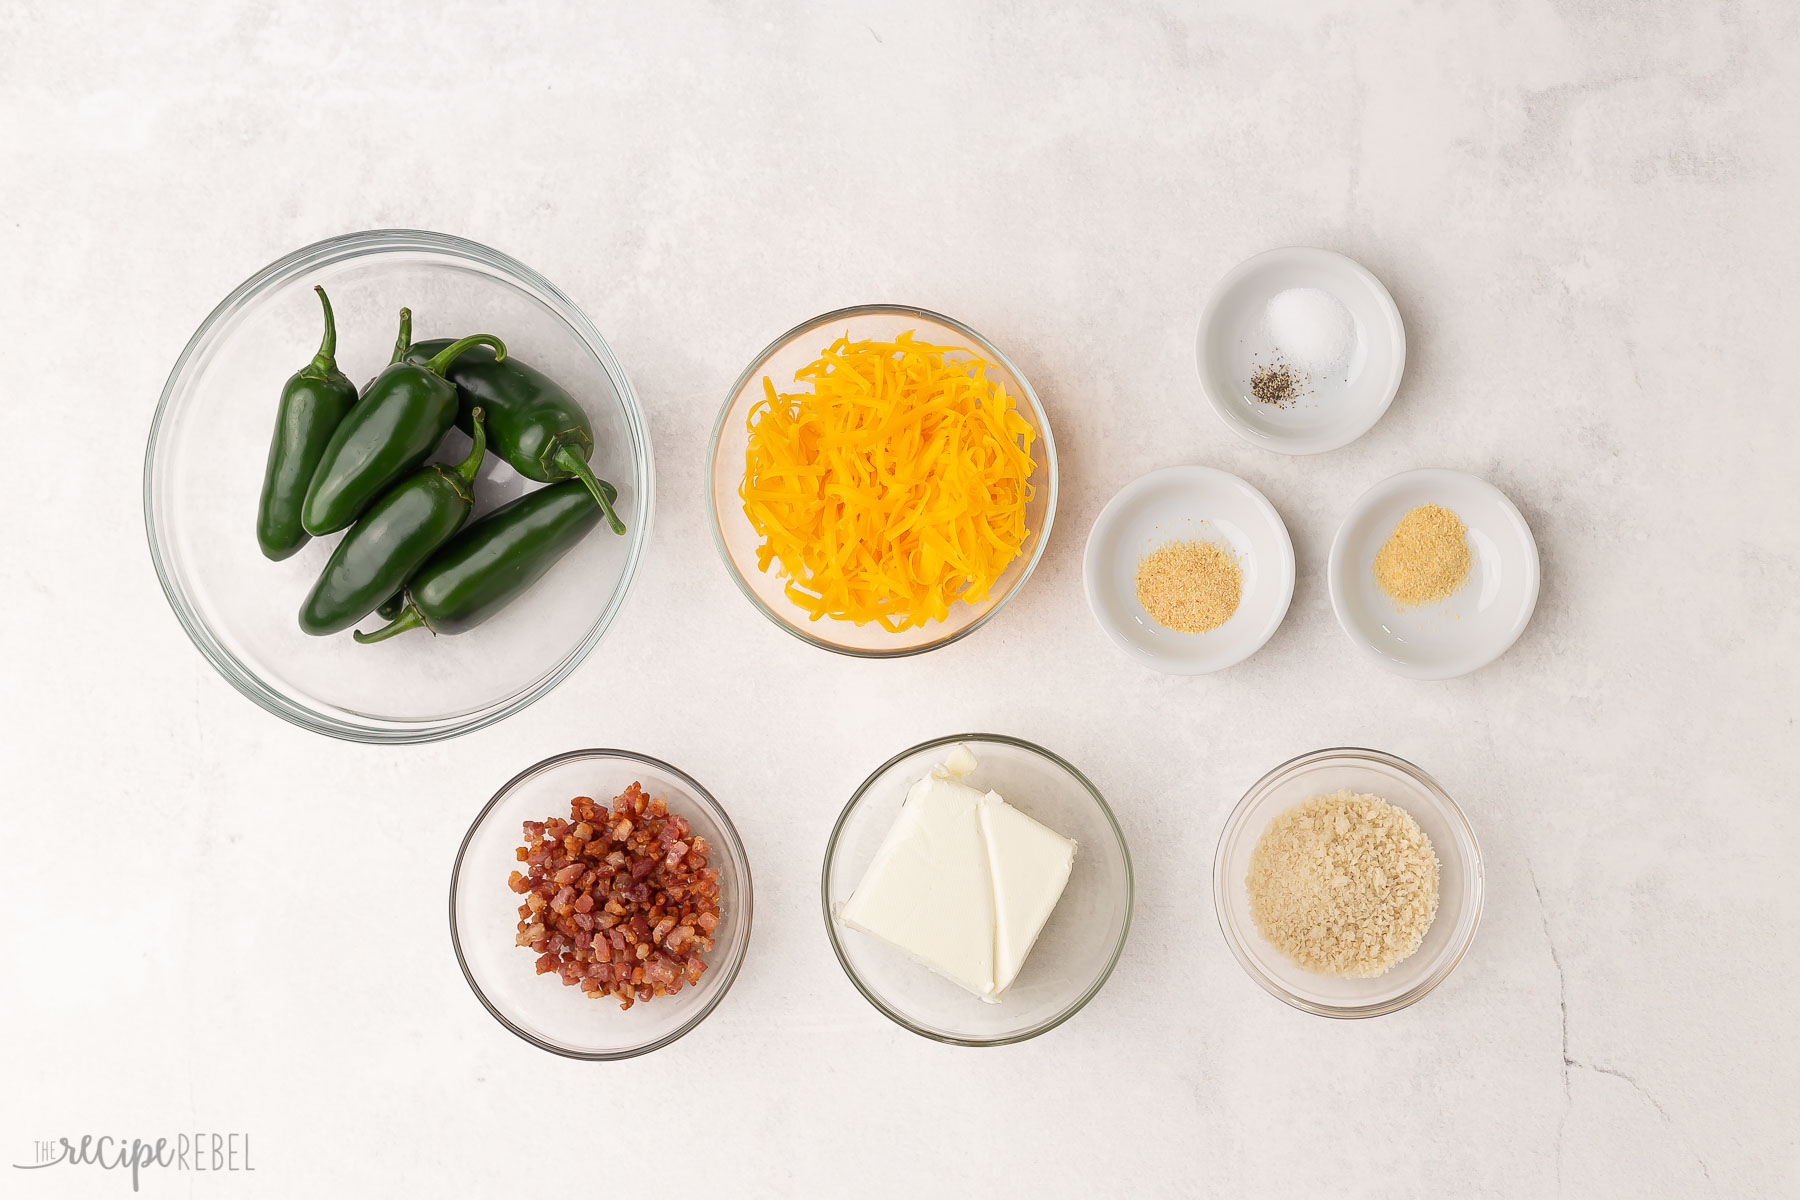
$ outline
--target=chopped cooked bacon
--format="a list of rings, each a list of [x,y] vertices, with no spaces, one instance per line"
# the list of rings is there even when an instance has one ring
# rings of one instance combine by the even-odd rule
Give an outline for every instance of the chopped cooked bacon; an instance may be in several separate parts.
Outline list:
[[[648,797],[635,782],[608,807],[581,796],[571,801],[571,820],[556,818],[522,823],[526,844],[516,849],[516,860],[527,865],[528,873],[511,872],[507,886],[526,900],[519,908],[517,944],[537,953],[537,974],[556,973],[566,987],[578,985],[589,997],[613,996],[625,1008],[698,982],[706,967],[702,956],[712,949],[720,915],[720,872],[707,864],[712,849],[683,816],[670,814],[664,799]]]

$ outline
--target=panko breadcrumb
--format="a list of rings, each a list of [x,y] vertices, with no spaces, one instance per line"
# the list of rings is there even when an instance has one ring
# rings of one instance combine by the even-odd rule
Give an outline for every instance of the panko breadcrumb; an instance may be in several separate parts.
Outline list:
[[[1252,917],[1263,937],[1299,966],[1325,975],[1365,978],[1381,975],[1416,951],[1438,910],[1439,864],[1428,838],[1410,814],[1373,795],[1342,791],[1310,799],[1277,815],[1260,836],[1252,854],[1246,880]]]

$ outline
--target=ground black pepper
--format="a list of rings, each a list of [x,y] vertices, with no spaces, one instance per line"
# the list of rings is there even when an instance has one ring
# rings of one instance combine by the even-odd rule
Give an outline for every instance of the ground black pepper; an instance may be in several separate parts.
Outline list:
[[[1278,362],[1259,366],[1251,377],[1251,393],[1257,401],[1283,407],[1289,407],[1298,399],[1302,389],[1302,382],[1286,362]]]

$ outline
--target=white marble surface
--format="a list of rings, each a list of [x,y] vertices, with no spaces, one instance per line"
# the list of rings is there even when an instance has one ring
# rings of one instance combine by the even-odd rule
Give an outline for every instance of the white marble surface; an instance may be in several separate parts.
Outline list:
[[[547,1145],[577,1151],[594,1181],[619,1154],[618,1113],[649,1146],[618,1173],[646,1195],[1106,1195],[1127,1177],[1138,1194],[1768,1196],[1800,1189],[1792,1002],[1796,978],[1796,426],[1800,35],[1789,3],[1214,4],[886,6],[258,4],[173,8],[25,1],[0,7],[0,403],[6,434],[0,875],[0,1158],[29,1162],[33,1138],[206,1129],[251,1134],[254,1174],[145,1179],[143,1195],[495,1194],[545,1186]],[[660,477],[653,553],[613,634],[573,679],[525,714],[453,743],[394,751],[333,743],[277,722],[226,687],[188,643],[162,600],[144,546],[138,486],[144,436],[163,377],[195,324],[240,279],[293,247],[352,229],[400,225],[455,231],[539,266],[593,315],[634,377],[652,420]],[[763,621],[730,585],[705,531],[701,458],[715,408],[748,356],[787,325],[831,307],[889,297],[941,309],[990,334],[1032,377],[1053,415],[1065,488],[1048,557],[1020,599],[977,637],[897,663],[849,662],[803,646]],[[831,819],[855,783],[896,749],[962,727],[1016,733],[1066,753],[1113,798],[1138,860],[1137,926],[1112,983],[1080,1017],[1035,1043],[984,1053],[932,1045],[884,1021],[842,979],[819,925],[817,867]],[[757,929],[742,979],[701,1030],[651,1058],[609,1067],[553,1059],[502,1031],[469,995],[447,945],[443,900],[452,854],[476,806],[521,765],[590,743],[637,748],[688,768],[731,807],[756,864]],[[1293,753],[1340,742],[1387,748],[1432,770],[1472,815],[1488,859],[1488,913],[1469,959],[1422,1004],[1374,1022],[1334,1023],[1291,1011],[1254,987],[1224,949],[1206,878],[1220,821],[1249,782]],[[1332,529],[1357,493],[1390,473],[1426,464],[1478,472],[1520,503],[1543,548],[1543,601],[1519,645],[1488,670],[1437,685],[1382,674],[1336,628],[1321,575]],[[1188,461],[1238,472],[1269,494],[1293,530],[1300,575],[1288,620],[1264,651],[1227,673],[1191,680],[1148,675],[1108,644],[1083,606],[1078,568],[1088,524],[1114,490],[1148,469]],[[1192,325],[1208,283],[1251,252],[1296,242],[1349,252],[1386,280],[1409,326],[1410,360],[1398,400],[1372,433],[1338,453],[1291,460],[1238,444],[1201,405]],[[64,1167],[0,1180],[6,1195],[123,1195],[127,1180]]]

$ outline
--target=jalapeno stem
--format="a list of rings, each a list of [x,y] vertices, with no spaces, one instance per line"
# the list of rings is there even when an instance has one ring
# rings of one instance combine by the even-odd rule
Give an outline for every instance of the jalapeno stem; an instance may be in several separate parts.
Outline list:
[[[604,512],[609,526],[616,535],[623,535],[626,530],[625,525],[616,513],[600,481],[594,474],[578,449],[572,446],[564,446],[556,455],[553,461],[581,481]]]
[[[506,358],[506,349],[504,343],[497,336],[485,334],[475,334],[459,339],[447,346],[425,364],[426,369],[441,377],[450,364],[463,353],[475,345],[484,344],[494,348],[496,362],[504,362]]]
[[[400,362],[406,351],[410,348],[411,338],[412,315],[409,307],[402,307],[400,311],[398,335],[390,361],[390,365]]]
[[[417,608],[409,602],[406,608],[392,621],[387,625],[370,633],[365,633],[359,630],[353,632],[353,640],[359,644],[372,644],[425,625],[423,618]]]
[[[485,409],[477,407],[471,412],[471,422],[473,446],[467,458],[454,468],[456,474],[460,476],[464,482],[472,484],[476,473],[485,455],[487,442],[483,419]]]
[[[335,355],[336,337],[334,313],[330,302],[322,286],[316,285],[314,289],[320,300],[324,315],[324,331],[320,347],[311,364],[311,369],[315,372],[324,374],[335,370]]]

